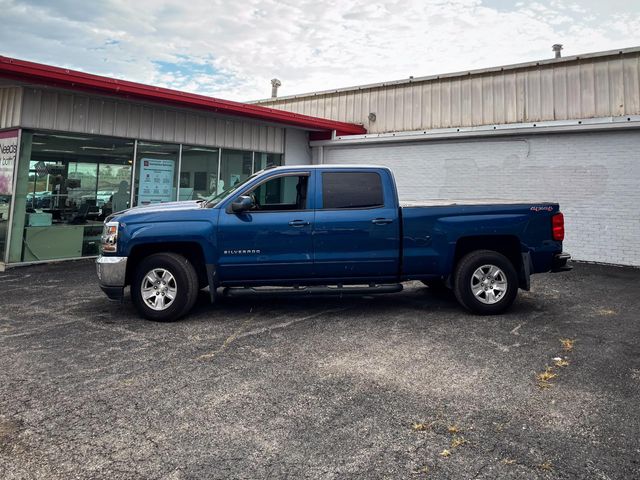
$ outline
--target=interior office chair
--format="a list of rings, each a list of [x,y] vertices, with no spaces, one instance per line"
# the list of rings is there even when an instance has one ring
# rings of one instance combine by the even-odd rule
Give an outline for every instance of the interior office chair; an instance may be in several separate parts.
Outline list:
[[[72,215],[68,221],[68,224],[85,224],[87,221],[87,216],[89,212],[91,206],[86,202],[81,204],[77,212]]]

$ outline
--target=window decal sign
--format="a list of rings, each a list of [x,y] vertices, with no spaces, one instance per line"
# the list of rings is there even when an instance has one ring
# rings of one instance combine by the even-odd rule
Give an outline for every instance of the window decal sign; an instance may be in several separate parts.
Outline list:
[[[172,201],[173,184],[175,165],[175,160],[163,159],[141,158],[138,203],[140,205],[146,205],[152,203],[168,202]]]
[[[14,170],[17,158],[19,130],[12,130],[10,131],[0,132],[0,195],[12,195]]]

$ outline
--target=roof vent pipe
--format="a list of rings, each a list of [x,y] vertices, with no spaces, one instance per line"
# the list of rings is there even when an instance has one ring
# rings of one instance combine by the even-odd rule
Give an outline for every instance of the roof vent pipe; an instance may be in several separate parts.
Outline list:
[[[563,49],[563,45],[561,44],[555,44],[552,46],[552,50],[555,54],[555,58],[561,58],[561,50]]]
[[[277,97],[278,86],[279,87],[281,86],[281,82],[279,79],[275,78],[271,80],[272,89],[271,94],[272,99]]]

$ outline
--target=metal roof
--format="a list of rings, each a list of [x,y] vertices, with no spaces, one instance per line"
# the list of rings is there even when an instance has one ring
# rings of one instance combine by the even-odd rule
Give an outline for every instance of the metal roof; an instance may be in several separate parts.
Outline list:
[[[0,77],[36,84],[53,86],[65,89],[105,94],[134,99],[138,99],[191,108],[202,109],[222,114],[255,119],[303,128],[316,131],[330,132],[335,130],[337,134],[345,135],[366,133],[366,129],[361,125],[331,120],[254,105],[231,101],[165,88],[147,85],[68,69],[0,56]]]
[[[565,63],[631,53],[640,53],[640,47],[634,47],[582,54],[578,55],[540,60],[492,67],[439,74],[417,77],[411,77],[403,79],[339,88],[278,97],[261,99],[247,102],[251,104],[276,103],[281,100],[296,99],[350,92],[384,87],[404,85],[432,80],[449,79],[459,77],[466,77],[490,73],[529,68],[550,65],[560,65]]]
[[[414,131],[426,134],[433,130],[484,127],[498,129],[502,125],[531,123],[534,128],[539,122],[573,121],[578,122],[607,117],[627,119],[640,114],[640,47],[630,48],[484,69],[381,83],[262,101],[261,105],[297,113],[362,124],[368,129],[367,135]]]

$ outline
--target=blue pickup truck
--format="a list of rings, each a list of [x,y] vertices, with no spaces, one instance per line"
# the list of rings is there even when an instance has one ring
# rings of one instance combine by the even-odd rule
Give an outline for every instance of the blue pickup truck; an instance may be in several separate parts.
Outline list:
[[[519,288],[529,289],[531,273],[568,270],[569,255],[563,252],[564,220],[558,204],[545,202],[530,204],[500,201],[448,202],[399,202],[392,171],[385,167],[320,165],[266,168],[217,196],[205,200],[168,203],[137,207],[111,215],[105,222],[97,270],[100,286],[110,299],[123,300],[125,286],[130,286],[132,300],[142,316],[155,321],[173,321],[185,315],[193,306],[199,291],[208,287],[212,303],[219,294],[234,295],[268,292],[298,294],[357,294],[390,293],[402,290],[402,281],[418,280],[433,288],[452,288],[461,306],[477,314],[501,314],[513,303]]]

